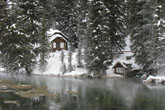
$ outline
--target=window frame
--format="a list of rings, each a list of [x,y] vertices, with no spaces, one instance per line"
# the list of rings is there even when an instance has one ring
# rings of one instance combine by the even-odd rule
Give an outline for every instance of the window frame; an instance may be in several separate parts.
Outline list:
[[[117,73],[124,73],[124,68],[121,67],[117,67],[116,70]]]
[[[60,48],[64,49],[65,47],[65,43],[64,42],[60,42]]]
[[[53,48],[57,48],[57,43],[55,42],[53,42]]]

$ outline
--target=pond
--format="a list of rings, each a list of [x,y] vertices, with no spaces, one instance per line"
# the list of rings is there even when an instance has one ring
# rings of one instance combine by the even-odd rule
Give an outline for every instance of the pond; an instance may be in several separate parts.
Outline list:
[[[161,85],[147,85],[143,84],[140,80],[134,79],[119,78],[107,79],[96,79],[92,80],[88,79],[63,78],[50,77],[40,76],[32,76],[28,77],[24,76],[11,76],[1,75],[0,80],[7,80],[14,81],[19,85],[23,84],[26,85],[26,84],[35,86],[35,88],[46,87],[40,92],[36,92],[37,94],[30,95],[20,95],[18,89],[11,89],[16,92],[9,91],[5,92],[0,89],[0,110],[165,110],[165,86]],[[44,95],[36,95],[38,94],[42,94]],[[34,87],[32,90],[34,91]]]

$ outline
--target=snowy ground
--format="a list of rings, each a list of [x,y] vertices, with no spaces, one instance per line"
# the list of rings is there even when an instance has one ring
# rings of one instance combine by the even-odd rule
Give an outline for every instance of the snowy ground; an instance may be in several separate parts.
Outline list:
[[[61,74],[61,69],[60,71],[61,66],[61,62],[60,57],[61,59],[60,55],[61,57],[61,51],[56,51],[58,52],[53,52],[49,54],[49,57],[47,61],[48,63],[47,68],[46,66],[46,71],[44,72],[43,73],[39,71],[39,67],[38,67],[34,70],[34,74],[41,75],[48,75],[57,76],[61,75],[66,76],[75,76],[87,73],[85,69],[77,68],[76,67],[77,62],[76,61],[76,52],[73,53],[73,59],[72,63],[73,65],[74,71],[73,71],[69,73]],[[64,61],[66,65],[67,68],[68,64],[68,51],[64,51],[64,56],[65,54]]]
[[[73,65],[74,71],[65,73],[66,74],[62,74],[60,69],[61,67],[61,63],[60,59],[61,51],[57,51],[57,52],[50,53],[49,57],[48,61],[47,59],[48,64],[46,68],[46,71],[45,72],[41,72],[39,71],[39,67],[37,66],[33,73],[36,75],[41,75],[56,76],[71,77],[80,77],[82,74],[86,74],[87,72],[88,71],[84,68],[77,68],[77,63],[76,58],[77,52],[74,52],[73,55],[73,59],[72,63]],[[113,74],[113,72],[111,68],[107,71],[107,77],[122,77],[121,75]],[[68,51],[64,51],[65,56],[64,60],[67,68],[68,62]]]

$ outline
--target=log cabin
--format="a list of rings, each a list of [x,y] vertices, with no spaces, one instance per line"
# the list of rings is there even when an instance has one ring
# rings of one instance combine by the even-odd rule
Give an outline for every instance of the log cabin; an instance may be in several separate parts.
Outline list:
[[[129,73],[130,71],[131,73],[131,64],[127,64],[123,62],[117,61],[119,62],[115,63],[114,67],[113,65],[114,73],[116,74],[120,74],[125,75]]]
[[[68,50],[68,43],[69,43],[67,38],[62,32],[58,31],[56,32],[52,35],[50,39],[52,48],[54,52],[62,50],[62,49],[67,50]]]

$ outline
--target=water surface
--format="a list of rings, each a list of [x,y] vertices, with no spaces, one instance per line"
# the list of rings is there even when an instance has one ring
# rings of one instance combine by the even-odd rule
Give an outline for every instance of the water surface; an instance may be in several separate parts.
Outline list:
[[[43,85],[47,87],[47,91],[51,93],[55,94],[59,97],[54,98],[50,96],[42,96],[38,97],[28,98],[21,97],[10,92],[0,93],[0,110],[165,110],[165,86],[161,85],[146,85],[142,84],[140,80],[132,79],[119,78],[115,79],[105,79],[95,80],[85,79],[63,78],[50,77],[38,76],[33,76],[29,77],[21,76],[6,77],[4,74],[0,79],[5,79],[18,81],[18,83],[26,83],[36,85],[38,86]],[[5,104],[4,101],[17,101],[19,104]]]

